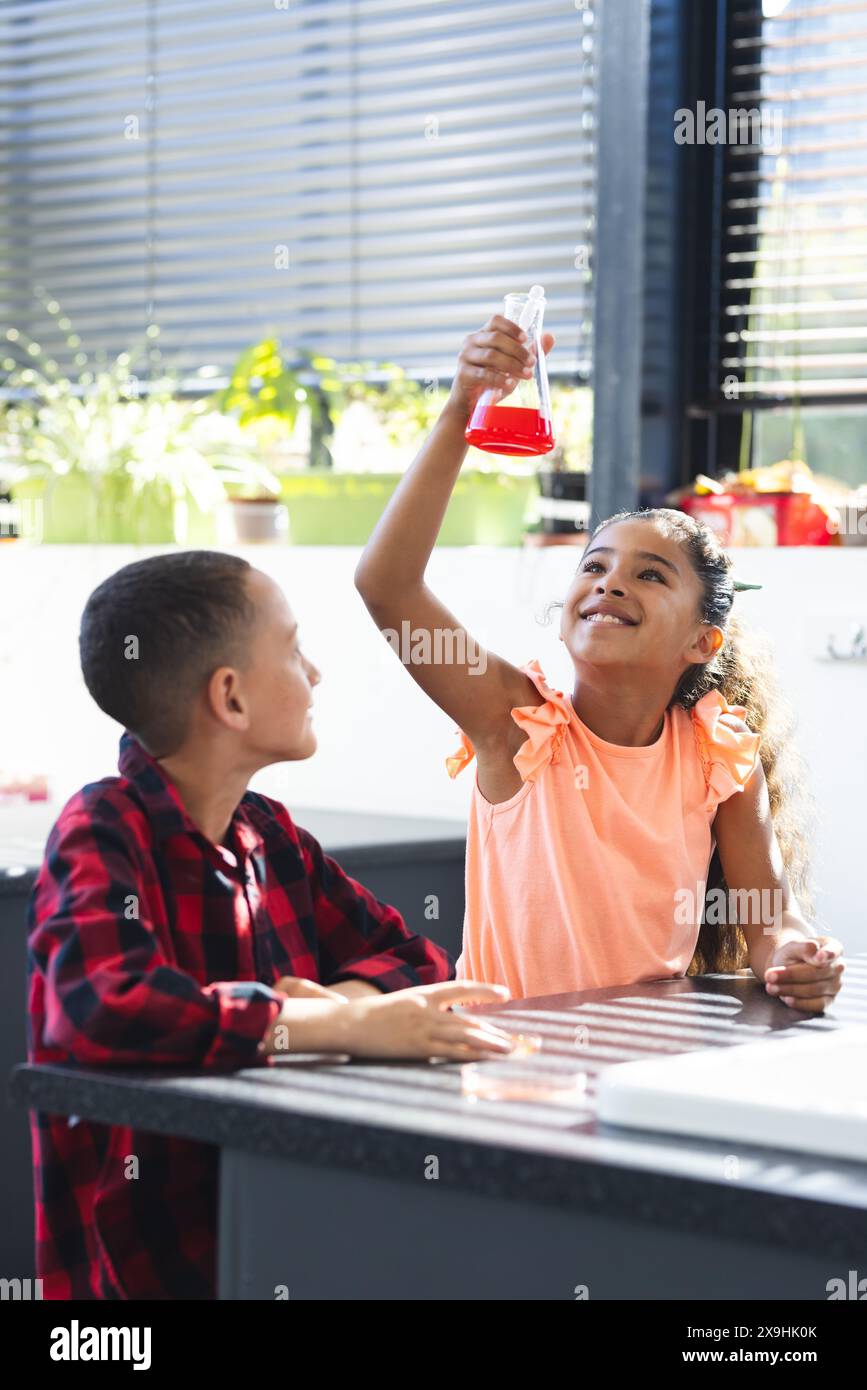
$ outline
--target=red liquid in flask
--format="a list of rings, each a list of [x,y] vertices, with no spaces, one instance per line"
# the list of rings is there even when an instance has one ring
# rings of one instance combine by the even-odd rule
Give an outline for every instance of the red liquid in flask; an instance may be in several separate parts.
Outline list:
[[[537,409],[497,404],[484,404],[480,401],[476,406],[465,435],[467,442],[480,449],[505,455],[539,455],[550,451],[554,445],[551,422]]]

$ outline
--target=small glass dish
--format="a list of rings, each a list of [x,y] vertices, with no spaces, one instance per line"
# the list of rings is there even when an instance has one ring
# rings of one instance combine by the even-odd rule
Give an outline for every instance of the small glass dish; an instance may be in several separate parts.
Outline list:
[[[510,1058],[519,1058],[534,1055],[542,1051],[543,1040],[540,1035],[517,1033],[509,1033],[514,1045],[511,1053],[509,1054]]]
[[[583,1105],[586,1099],[587,1072],[568,1068],[554,1068],[539,1062],[524,1062],[519,1056],[518,1060],[496,1060],[467,1064],[461,1066],[461,1088],[463,1097],[472,1102],[480,1100],[539,1102],[569,1105]]]

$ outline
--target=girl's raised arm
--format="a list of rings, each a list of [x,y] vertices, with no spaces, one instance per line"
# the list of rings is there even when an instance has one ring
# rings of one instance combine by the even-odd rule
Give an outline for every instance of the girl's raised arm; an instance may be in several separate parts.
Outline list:
[[[510,734],[505,743],[512,745],[517,728],[509,717],[512,707],[540,703],[535,685],[516,666],[482,649],[425,583],[425,570],[467,450],[464,432],[478,396],[489,387],[511,392],[519,378],[533,375],[533,355],[519,326],[497,314],[483,328],[465,339],[448,401],[426,443],[400,483],[371,536],[355,572],[355,584],[378,627],[384,632],[411,633],[411,647],[420,657],[407,653],[407,669],[424,691],[457,722],[479,751]],[[549,333],[542,341],[546,353],[554,342]]]

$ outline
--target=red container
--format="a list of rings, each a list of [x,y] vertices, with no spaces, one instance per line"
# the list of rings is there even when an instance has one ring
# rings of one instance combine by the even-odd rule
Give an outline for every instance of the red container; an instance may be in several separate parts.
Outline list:
[[[827,545],[833,541],[826,512],[805,492],[737,493],[698,495],[681,500],[680,508],[715,531],[725,546],[780,546]]]
[[[554,445],[551,423],[538,409],[497,404],[484,404],[485,396],[477,403],[465,435],[467,442],[479,449],[504,455],[532,456],[550,452]]]

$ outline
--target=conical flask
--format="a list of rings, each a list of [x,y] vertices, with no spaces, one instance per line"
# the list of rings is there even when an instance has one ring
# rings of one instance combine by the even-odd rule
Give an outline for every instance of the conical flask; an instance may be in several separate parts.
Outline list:
[[[527,345],[535,348],[537,358],[533,378],[519,378],[516,387],[509,394],[498,388],[486,390],[478,399],[465,434],[466,440],[477,448],[498,454],[527,456],[545,454],[554,447],[549,388],[545,358],[541,343],[542,325],[545,306],[544,289],[537,285],[528,294],[512,293],[505,296],[503,314],[527,333]]]

